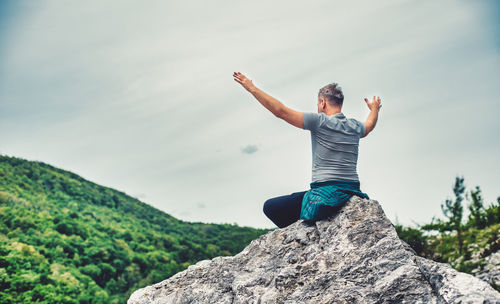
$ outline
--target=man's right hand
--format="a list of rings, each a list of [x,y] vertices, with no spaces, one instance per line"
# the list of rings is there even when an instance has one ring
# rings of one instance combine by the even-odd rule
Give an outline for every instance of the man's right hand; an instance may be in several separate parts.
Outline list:
[[[248,79],[246,76],[239,72],[234,72],[233,74],[234,80],[243,86],[247,91],[252,92],[253,89],[255,89],[255,87],[252,81],[253,80]]]
[[[364,98],[365,101],[367,105],[370,110],[371,111],[376,110],[378,111],[381,107],[381,101],[380,97],[377,97],[373,96],[373,100],[371,102],[366,98]]]

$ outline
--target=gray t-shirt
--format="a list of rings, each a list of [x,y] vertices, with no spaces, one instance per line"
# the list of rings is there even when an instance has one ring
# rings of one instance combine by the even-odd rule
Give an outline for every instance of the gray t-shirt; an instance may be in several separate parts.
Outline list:
[[[358,154],[358,146],[360,138],[365,134],[365,127],[362,122],[353,118],[346,118],[343,113],[339,113],[329,116],[324,113],[303,112],[304,124],[304,129],[311,130],[312,156],[312,182],[319,182],[335,180],[340,180],[359,181],[356,169]]]

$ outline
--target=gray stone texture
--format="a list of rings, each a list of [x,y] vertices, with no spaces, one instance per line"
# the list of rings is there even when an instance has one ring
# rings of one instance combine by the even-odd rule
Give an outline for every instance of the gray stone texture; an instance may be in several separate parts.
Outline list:
[[[495,285],[500,286],[500,252],[495,252],[484,258],[484,264],[481,268],[473,269],[473,273],[476,277]]]
[[[331,218],[308,225],[300,220],[286,228],[274,230],[254,240],[240,253],[232,257],[222,257],[201,261],[185,270],[161,282],[135,291],[128,300],[128,304],[195,303],[360,303],[500,303],[500,294],[485,282],[470,275],[456,271],[446,264],[439,263],[416,256],[409,246],[398,238],[397,233],[378,202],[353,196],[339,212]]]

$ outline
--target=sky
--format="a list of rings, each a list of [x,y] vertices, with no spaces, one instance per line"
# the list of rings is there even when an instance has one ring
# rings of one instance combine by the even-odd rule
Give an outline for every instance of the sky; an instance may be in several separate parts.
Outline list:
[[[232,78],[233,72],[238,71],[250,78],[256,86],[293,109],[316,113],[317,93],[325,85],[337,81],[345,96],[342,113],[364,122],[369,112],[363,97],[381,96],[382,104],[376,129],[360,142],[357,168],[362,191],[379,202],[390,219],[406,225],[422,224],[442,215],[440,206],[451,194],[456,175],[464,176],[467,190],[480,185],[487,204],[500,195],[500,129],[498,101],[500,94],[500,5],[497,1],[424,1],[402,0],[364,1],[127,1],[4,1],[0,2],[0,154],[44,162],[75,173],[96,183],[122,191],[182,220],[215,223],[235,223],[245,226],[268,228],[276,227],[262,212],[263,203],[269,198],[307,190],[311,181],[311,147],[309,131],[296,128],[273,116]]]

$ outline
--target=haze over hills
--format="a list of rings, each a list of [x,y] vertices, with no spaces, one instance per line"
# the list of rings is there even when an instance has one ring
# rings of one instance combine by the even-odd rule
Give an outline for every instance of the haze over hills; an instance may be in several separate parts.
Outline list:
[[[74,173],[56,168],[45,163],[0,155],[0,303],[35,302],[52,303],[124,303],[133,290],[157,282],[178,272],[199,260],[236,254],[252,240],[268,231],[228,224],[191,223],[179,220],[124,193],[86,180]]]

